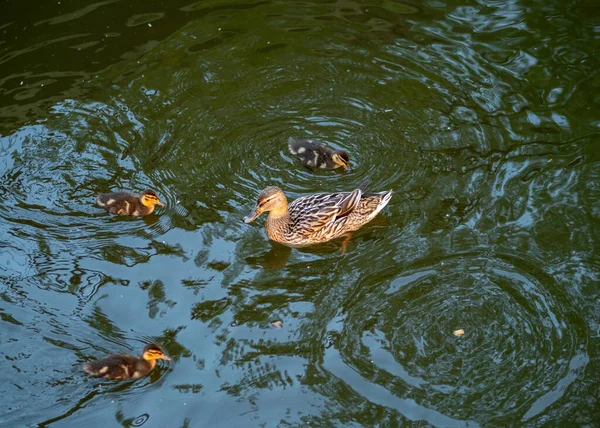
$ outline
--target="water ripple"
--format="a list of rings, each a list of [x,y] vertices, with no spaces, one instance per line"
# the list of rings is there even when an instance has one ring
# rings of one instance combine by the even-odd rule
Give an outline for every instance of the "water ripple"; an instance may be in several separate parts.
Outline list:
[[[526,4],[521,0],[477,2],[322,1],[280,2],[255,1],[123,2],[100,0],[84,7],[70,2],[49,2],[32,13],[25,2],[13,2],[15,21],[3,23],[0,127],[0,264],[0,334],[7,381],[0,384],[3,424],[89,426],[108,416],[122,425],[172,426],[268,424],[315,425],[430,425],[447,426],[557,424],[594,425],[598,359],[592,343],[599,333],[597,232],[599,189],[597,95],[599,62],[593,48],[599,30],[594,14],[565,2]],[[372,190],[392,189],[397,192],[381,215],[355,234],[342,256],[337,242],[302,250],[270,245],[259,220],[250,226],[241,222],[262,187],[279,184],[291,199],[316,192],[352,189],[369,178]],[[164,344],[177,360],[139,381],[114,387],[82,376],[81,362],[120,349],[135,352],[148,340]],[[288,137],[319,139],[351,153],[351,171],[307,171],[286,150]],[[114,217],[95,205],[94,194],[114,190],[138,191],[153,187],[169,205],[142,219]]]
[[[512,256],[471,253],[447,258],[423,260],[391,281],[388,287],[370,298],[345,308],[343,315],[330,324],[330,333],[336,335],[335,347],[326,351],[325,366],[360,394],[389,406],[404,408],[403,400],[414,400],[424,413],[417,418],[436,425],[456,424],[454,420],[468,420],[499,423],[505,418],[530,419],[560,399],[566,389],[585,369],[589,360],[587,349],[588,336],[586,324],[552,278],[534,266]],[[438,412],[454,419],[441,421]],[[375,384],[366,387],[366,379]],[[464,335],[452,333],[463,329]],[[388,390],[375,393],[375,388]],[[402,413],[412,419],[409,412]]]

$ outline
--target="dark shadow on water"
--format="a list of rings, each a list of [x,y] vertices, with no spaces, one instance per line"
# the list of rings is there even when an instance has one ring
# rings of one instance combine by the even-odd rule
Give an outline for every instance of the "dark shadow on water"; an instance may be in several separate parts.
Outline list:
[[[259,265],[266,269],[275,269],[285,267],[288,259],[291,253],[291,248],[277,243],[271,242],[272,248],[268,252],[261,256],[255,257],[249,257],[244,260],[250,265]]]

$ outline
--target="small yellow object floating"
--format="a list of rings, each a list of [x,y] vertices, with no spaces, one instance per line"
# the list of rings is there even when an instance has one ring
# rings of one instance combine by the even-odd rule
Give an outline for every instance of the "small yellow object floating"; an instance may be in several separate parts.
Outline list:
[[[458,337],[463,335],[464,334],[464,330],[462,329],[458,329],[453,332],[454,335]]]

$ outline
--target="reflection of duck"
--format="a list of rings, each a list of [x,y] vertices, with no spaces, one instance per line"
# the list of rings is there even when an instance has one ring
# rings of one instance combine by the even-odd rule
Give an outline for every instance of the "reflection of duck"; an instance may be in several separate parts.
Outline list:
[[[373,219],[388,203],[392,195],[392,191],[387,191],[369,194],[363,193],[368,184],[367,182],[351,192],[317,194],[296,199],[288,205],[287,198],[281,189],[277,187],[267,187],[259,195],[255,209],[243,219],[245,223],[249,223],[256,219],[262,212],[269,212],[265,225],[267,236],[272,240],[291,247],[299,247],[326,242],[358,229]]]
[[[137,357],[125,354],[112,354],[98,360],[84,363],[83,370],[92,375],[109,379],[136,379],[145,376],[153,370],[156,364],[157,359],[171,360],[171,358],[165,354],[160,346],[155,344],[149,344],[144,347],[142,357]]]
[[[151,214],[154,210],[156,205],[166,206],[166,204],[160,201],[155,191],[147,189],[142,192],[139,196],[135,194],[126,192],[116,192],[98,195],[97,200],[97,204],[113,214],[139,216],[143,216]]]
[[[311,140],[295,140],[291,137],[288,141],[289,149],[291,153],[299,158],[304,165],[311,167],[325,169],[334,169],[341,167],[348,169],[350,160],[348,153],[342,150],[334,149],[327,147],[321,143]]]

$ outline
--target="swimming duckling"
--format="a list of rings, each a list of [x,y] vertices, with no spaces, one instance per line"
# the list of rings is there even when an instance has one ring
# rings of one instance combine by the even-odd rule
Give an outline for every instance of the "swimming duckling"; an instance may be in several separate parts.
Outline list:
[[[347,152],[342,150],[334,149],[327,147],[321,143],[311,140],[296,140],[291,137],[288,141],[289,151],[300,159],[302,163],[310,167],[325,169],[335,169],[341,166],[349,170],[350,157]]]
[[[156,205],[166,206],[166,204],[158,199],[157,193],[153,190],[147,189],[142,192],[139,196],[135,194],[126,192],[116,192],[97,195],[97,204],[113,214],[139,216],[143,216],[151,214],[154,210]]]
[[[83,368],[86,372],[97,377],[102,377],[108,379],[136,379],[144,376],[150,373],[156,365],[156,359],[171,360],[171,357],[165,354],[160,346],[156,344],[148,344],[143,349],[142,357],[137,357],[126,354],[112,354],[98,360],[84,363]]]

